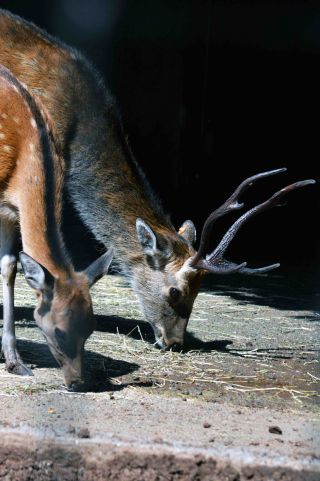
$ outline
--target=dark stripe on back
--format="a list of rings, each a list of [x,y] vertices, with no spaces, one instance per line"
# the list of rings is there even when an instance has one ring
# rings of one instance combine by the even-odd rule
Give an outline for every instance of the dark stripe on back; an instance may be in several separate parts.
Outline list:
[[[40,145],[40,153],[43,164],[43,168],[45,181],[45,199],[44,199],[46,211],[46,237],[53,259],[57,266],[68,270],[68,258],[63,244],[59,226],[57,224],[55,214],[55,207],[56,203],[55,188],[56,181],[55,172],[55,168],[52,149],[53,138],[51,144],[49,137],[50,133],[46,127],[46,123],[42,116],[40,111],[34,99],[13,74],[4,66],[0,65],[0,75],[11,84],[17,88],[21,96],[27,103],[38,128]]]

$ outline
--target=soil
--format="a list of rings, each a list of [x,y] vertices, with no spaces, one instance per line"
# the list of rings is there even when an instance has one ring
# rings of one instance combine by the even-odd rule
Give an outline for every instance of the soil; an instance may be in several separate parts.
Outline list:
[[[16,290],[16,330],[20,354],[33,369],[34,377],[18,377],[7,373],[0,363],[0,428],[3,442],[0,446],[0,479],[20,479],[7,455],[7,474],[12,471],[12,478],[1,475],[1,451],[12,444],[22,457],[34,466],[41,461],[40,447],[60,449],[75,459],[80,455],[85,466],[86,477],[82,478],[72,460],[69,472],[70,479],[91,479],[87,461],[92,458],[93,443],[99,443],[98,453],[119,447],[116,456],[120,464],[113,459],[106,479],[182,479],[271,479],[269,468],[283,474],[283,479],[316,479],[320,472],[319,369],[320,326],[319,297],[311,294],[301,281],[292,282],[278,276],[262,276],[252,279],[239,276],[207,281],[197,299],[189,325],[186,344],[182,352],[163,352],[155,347],[151,328],[142,320],[136,299],[126,282],[117,275],[104,277],[93,289],[93,299],[97,320],[97,329],[86,344],[86,372],[88,393],[68,393],[62,385],[62,375],[33,320],[34,296],[19,273]],[[124,453],[129,464],[135,449],[139,452],[140,468],[131,467],[125,476],[120,451]],[[38,447],[31,457],[23,436],[27,436]],[[62,466],[58,463],[54,468],[48,468],[48,477],[30,479],[65,479],[58,476],[50,478],[49,474]],[[108,472],[95,469],[95,480]],[[117,478],[115,473],[120,465],[123,473]],[[205,473],[210,463],[211,478]],[[158,465],[160,475],[152,477]],[[169,462],[167,471],[160,467]],[[21,479],[28,479],[22,469]],[[167,474],[176,468],[177,474]]]

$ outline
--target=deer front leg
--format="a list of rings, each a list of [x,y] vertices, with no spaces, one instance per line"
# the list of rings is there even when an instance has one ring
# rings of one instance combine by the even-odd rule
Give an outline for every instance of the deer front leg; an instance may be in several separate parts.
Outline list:
[[[3,284],[3,323],[2,350],[5,360],[7,370],[11,373],[22,375],[33,375],[31,369],[25,366],[22,361],[16,347],[16,343],[14,319],[14,289],[17,267],[16,246],[17,248],[17,226],[12,222],[2,218],[0,230],[0,242],[1,248],[0,252],[1,272]]]

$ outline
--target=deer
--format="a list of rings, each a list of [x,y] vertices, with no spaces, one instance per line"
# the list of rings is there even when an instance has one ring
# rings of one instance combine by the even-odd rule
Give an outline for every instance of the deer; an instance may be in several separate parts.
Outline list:
[[[64,162],[58,145],[55,141],[53,128],[49,117],[21,83],[4,67],[0,65],[0,167],[1,271],[3,282],[3,300],[4,320],[2,342],[2,349],[7,369],[10,373],[22,375],[32,375],[31,369],[24,364],[18,352],[16,345],[14,318],[14,287],[17,268],[17,256],[19,232],[21,236],[23,250],[19,255],[25,278],[29,286],[36,291],[37,303],[33,317],[40,328],[54,357],[62,367],[65,383],[69,390],[79,390],[84,386],[83,373],[83,353],[85,341],[93,331],[95,324],[89,288],[107,272],[112,258],[112,250],[102,255],[83,272],[75,272],[65,247],[60,228],[62,203],[62,190],[64,182]]]
[[[303,181],[287,186],[272,197],[240,217],[227,232],[216,248],[211,253],[209,248],[210,234],[217,219],[244,206],[239,200],[246,189],[258,180],[284,172],[284,168],[258,174],[244,181],[224,204],[210,214],[201,232],[199,250],[195,251],[196,230],[192,220],[186,220],[180,228],[176,230],[131,150],[116,102],[107,89],[101,76],[83,55],[29,22],[7,11],[0,10],[0,61],[28,86],[31,93],[44,104],[51,117],[65,156],[67,175],[67,189],[70,200],[84,223],[98,240],[107,248],[113,248],[115,265],[119,271],[129,282],[138,299],[143,317],[153,328],[156,344],[162,349],[179,349],[183,344],[190,315],[204,275],[237,273],[250,275],[264,273],[276,268],[279,264],[254,269],[225,260],[224,254],[233,237],[243,224],[259,213],[278,204],[283,196],[296,189],[314,183],[313,179]]]

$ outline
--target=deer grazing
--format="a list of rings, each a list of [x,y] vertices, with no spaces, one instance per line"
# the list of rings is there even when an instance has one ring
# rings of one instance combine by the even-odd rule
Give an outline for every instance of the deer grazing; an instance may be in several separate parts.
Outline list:
[[[70,199],[84,222],[99,241],[107,247],[114,247],[115,260],[121,271],[129,280],[137,296],[145,319],[152,325],[157,343],[163,349],[182,344],[194,301],[198,292],[202,275],[212,272],[223,274],[234,272],[249,274],[261,273],[276,268],[278,264],[259,269],[249,269],[244,264],[236,265],[224,260],[223,255],[232,238],[244,222],[260,212],[277,204],[280,198],[291,190],[315,182],[311,180],[296,183],[283,189],[267,201],[246,213],[230,228],[217,248],[210,254],[208,250],[209,235],[214,222],[217,218],[242,206],[238,200],[243,191],[255,181],[284,171],[284,169],[259,174],[243,182],[225,204],[210,215],[202,231],[199,252],[193,248],[196,235],[194,224],[188,220],[176,231],[130,150],[114,100],[106,89],[99,75],[83,56],[75,50],[65,45],[34,25],[6,11],[0,10],[0,62],[10,69],[19,79],[27,85],[31,93],[43,103],[50,114],[67,163],[67,187]]]
[[[18,235],[20,230],[24,252],[20,252],[20,261],[28,284],[36,291],[37,303],[34,316],[37,323],[45,337],[52,353],[63,369],[65,384],[72,390],[79,389],[82,383],[83,357],[84,343],[94,329],[94,320],[89,288],[94,282],[107,272],[112,256],[112,251],[107,252],[92,264],[83,272],[75,272],[66,252],[60,230],[62,199],[62,191],[64,176],[64,163],[54,139],[49,119],[22,85],[6,68],[0,66],[0,207],[1,229],[1,271],[3,282],[4,323],[2,341],[2,349],[8,371],[19,375],[31,375],[32,371],[23,364],[16,347],[13,311],[14,305],[13,299],[17,262]]]

